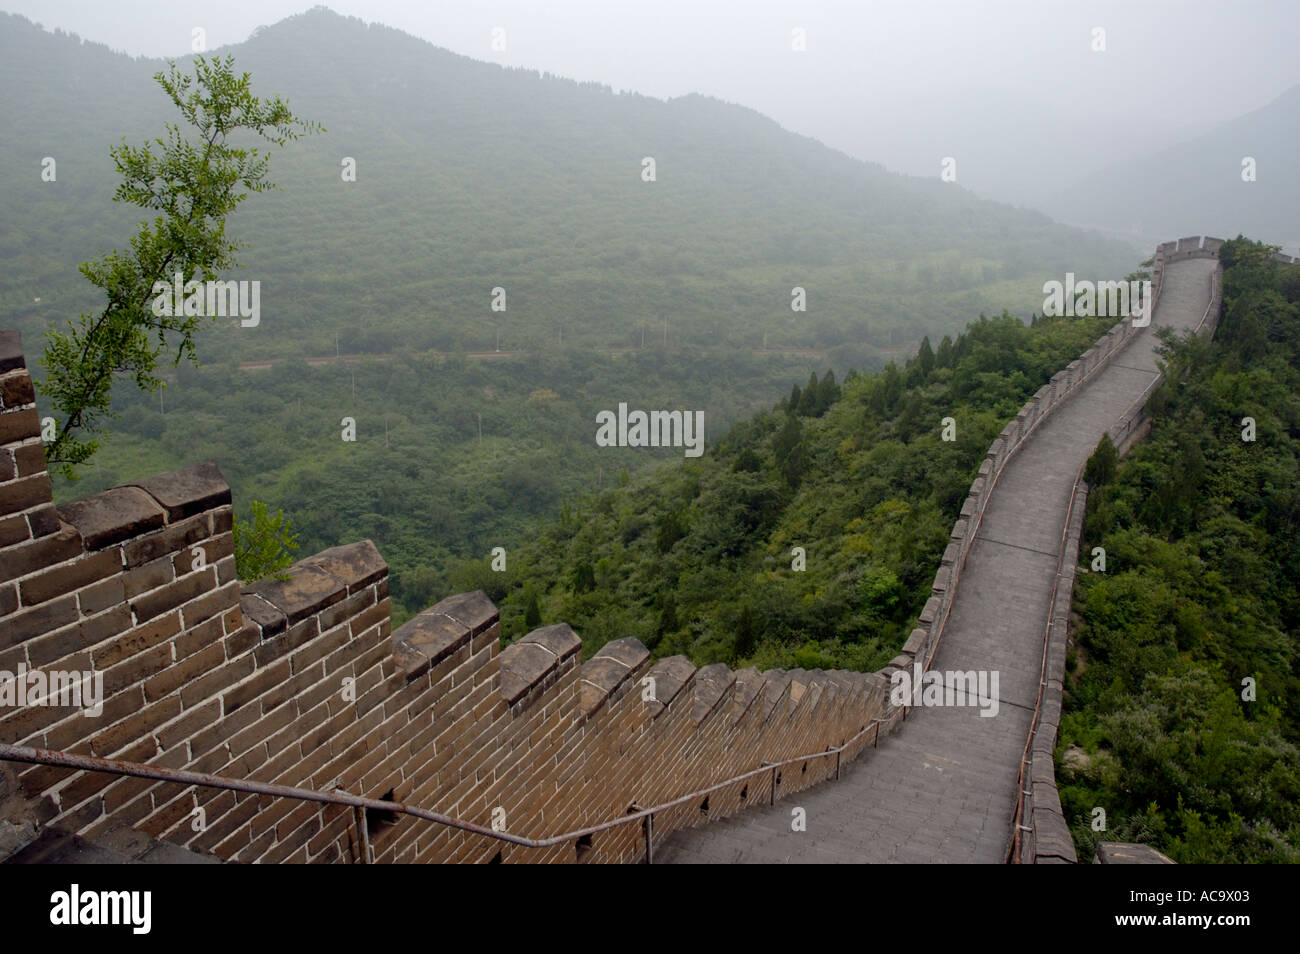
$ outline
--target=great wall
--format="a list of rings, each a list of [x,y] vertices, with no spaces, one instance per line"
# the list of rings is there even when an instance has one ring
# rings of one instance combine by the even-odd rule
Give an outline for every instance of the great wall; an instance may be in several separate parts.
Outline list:
[[[1104,429],[1124,448],[1143,434],[1145,398],[1155,379],[1152,331],[1122,321],[1036,393],[991,446],[951,534],[928,601],[900,655],[877,673],[698,668],[681,655],[654,662],[639,641],[620,638],[581,663],[579,637],[565,624],[546,626],[503,648],[497,610],[481,592],[448,597],[391,632],[387,564],[369,540],[333,548],[295,563],[285,580],[243,585],[234,576],[231,491],[212,462],[54,506],[31,379],[17,332],[0,332],[0,667],[103,674],[104,707],[99,718],[51,705],[0,710],[0,823],[15,832],[60,832],[138,857],[142,840],[241,862],[626,862],[646,859],[648,846],[680,860],[778,860],[791,852],[754,832],[770,830],[776,801],[831,780],[801,801],[862,799],[862,780],[874,780],[916,807],[935,778],[913,743],[930,726],[954,754],[970,741],[948,711],[893,706],[888,677],[916,662],[1029,673],[1002,692],[1010,718],[987,719],[979,731],[998,735],[997,750],[971,746],[993,784],[973,788],[986,801],[977,817],[939,796],[931,814],[888,809],[846,833],[853,814],[826,807],[821,836],[804,832],[808,860],[877,860],[867,844],[895,847],[880,860],[1006,860],[1076,860],[1053,783],[1051,758],[1060,711],[1066,625],[1084,495],[1076,474]],[[1030,599],[1018,612],[1035,629],[1036,648],[991,646],[1007,598],[987,531],[997,514],[1016,507],[1039,522],[1052,547],[1029,547],[1052,565],[1034,581],[1046,585],[1046,609]],[[1218,313],[1218,238],[1159,245],[1152,270],[1155,322],[1213,330]],[[975,837],[949,837],[923,858],[896,851],[926,827],[960,834],[964,818],[981,822]],[[1067,468],[1064,486],[1016,471],[1039,450]],[[311,791],[334,802],[285,797],[276,785]],[[231,783],[217,788],[176,773],[206,773]],[[1070,429],[1070,415],[1091,413],[1093,429]],[[1124,388],[1100,383],[1123,372]],[[968,777],[970,765],[937,785]],[[1009,494],[1039,494],[1010,505]]]

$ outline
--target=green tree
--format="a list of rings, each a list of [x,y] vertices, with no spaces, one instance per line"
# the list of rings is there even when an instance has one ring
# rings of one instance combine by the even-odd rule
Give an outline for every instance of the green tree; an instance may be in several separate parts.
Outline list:
[[[572,592],[576,595],[591,591],[596,588],[596,579],[593,565],[587,561],[579,561],[574,567],[571,577]]]
[[[807,416],[815,416],[818,412],[819,384],[816,374],[812,372],[802,395],[797,411],[801,414]]]
[[[155,370],[162,352],[175,348],[175,365],[184,357],[197,364],[194,337],[203,315],[156,313],[157,285],[169,285],[177,275],[200,281],[215,280],[219,272],[236,266],[238,244],[226,236],[226,218],[248,195],[275,187],[267,178],[268,159],[263,150],[230,145],[230,134],[247,130],[278,146],[324,128],[297,118],[278,96],[264,103],[250,93],[250,74],[234,75],[232,57],[210,60],[198,56],[193,76],[181,73],[174,63],[154,77],[198,136],[196,142],[183,136],[181,126],[166,123],[167,136],[136,148],[123,143],[110,151],[122,179],[113,198],[157,213],[151,223],[143,222],[130,242],[130,254],[114,252],[79,267],[82,274],[105,293],[107,304],[97,315],[82,314],[77,323],[68,322],[68,331],[50,330],[42,362],[48,374],[40,386],[62,418],[54,439],[46,447],[47,460],[70,480],[96,450],[99,443],[77,435],[94,433],[102,416],[110,413],[110,389],[117,373],[131,376],[139,389],[152,393],[164,385]]]
[[[936,362],[936,358],[929,340],[928,336],[924,336],[918,351],[918,361],[921,372],[924,377],[928,377],[934,368]]]
[[[936,367],[941,368],[948,368],[952,366],[954,362],[954,351],[952,339],[949,335],[944,335],[940,342],[939,346],[936,353]]]
[[[747,603],[742,606],[736,625],[735,648],[735,654],[738,659],[752,656],[756,646],[756,637],[754,617],[751,606]]]
[[[799,416],[790,413],[786,419],[784,426],[777,436],[773,448],[774,458],[784,477],[791,488],[797,488],[800,481],[805,463],[802,445],[802,426]]]
[[[237,576],[243,583],[251,583],[268,576],[278,579],[288,579],[284,572],[293,562],[293,554],[298,548],[297,535],[291,532],[291,524],[280,509],[272,516],[264,502],[255,499],[250,502],[250,519],[246,522],[234,517],[232,529]]]
[[[1085,465],[1084,478],[1093,489],[1108,483],[1113,480],[1118,468],[1118,456],[1117,451],[1108,433],[1104,433],[1095,450]]]
[[[664,554],[668,553],[676,543],[686,535],[687,531],[684,518],[679,511],[671,511],[661,515],[657,521],[657,527],[656,548],[659,553]]]
[[[660,636],[671,634],[679,628],[679,622],[677,612],[677,601],[671,592],[665,595],[659,616],[657,627],[657,631]]]
[[[530,586],[527,589],[526,605],[524,617],[524,621],[526,628],[530,631],[540,626],[542,621],[542,617],[537,594],[534,588]]]
[[[834,377],[833,369],[829,369],[819,384],[816,408],[816,416],[821,416],[841,398],[842,392]]]

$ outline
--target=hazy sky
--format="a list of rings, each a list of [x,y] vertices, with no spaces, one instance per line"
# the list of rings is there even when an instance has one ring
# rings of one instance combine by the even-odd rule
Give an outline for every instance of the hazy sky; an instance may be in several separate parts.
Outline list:
[[[1295,0],[1093,0],[865,0],[781,2],[762,0],[588,0],[468,2],[464,0],[333,0],[325,5],[342,14],[387,24],[467,56],[546,71],[664,98],[696,91],[755,108],[795,131],[899,171],[934,176],[944,155],[956,157],[959,182],[985,195],[1027,201],[1023,183],[1043,184],[1045,168],[1060,181],[1104,163],[1174,142],[1208,125],[1258,108],[1300,81],[1300,3]],[[205,29],[209,48],[244,40],[253,29],[312,7],[303,0],[118,0],[0,0],[0,8],[134,54],[163,56],[189,53],[193,27]],[[505,28],[506,51],[491,49],[493,27]],[[792,51],[793,29],[806,30],[806,52]],[[1094,28],[1104,28],[1105,51],[1094,51]],[[1177,83],[1193,91],[1191,96],[1171,89]]]

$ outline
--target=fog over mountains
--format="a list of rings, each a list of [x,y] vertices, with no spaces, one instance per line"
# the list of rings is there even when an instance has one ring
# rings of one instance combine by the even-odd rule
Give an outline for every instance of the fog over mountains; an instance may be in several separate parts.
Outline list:
[[[1198,136],[1084,176],[1060,192],[1045,191],[1040,207],[1059,219],[1134,238],[1146,245],[1159,238],[1195,234],[1203,230],[1222,236],[1246,235],[1281,246],[1292,255],[1300,248],[1300,182],[1294,173],[1300,165],[1300,84],[1262,108],[1220,124]]]
[[[264,334],[223,338],[214,347],[251,359],[296,353],[353,352],[468,348],[529,348],[560,339],[597,347],[640,347],[644,336],[679,345],[845,349],[843,363],[863,364],[884,350],[914,345],[922,334],[957,330],[979,312],[1035,310],[1042,280],[1065,273],[1122,275],[1141,257],[1130,246],[1053,224],[1044,216],[978,199],[959,184],[901,176],[791,133],[754,111],[698,95],[664,101],[467,59],[408,35],[318,9],[272,26],[226,52],[253,75],[256,94],[283,94],[297,113],[329,129],[273,156],[272,177],[284,191],[257,197],[231,221],[246,245],[244,276],[263,280]],[[160,132],[170,106],[150,78],[163,61],[133,59],[9,16],[0,21],[0,77],[10,93],[0,105],[0,166],[14,185],[0,235],[0,300],[10,320],[29,332],[84,304],[86,287],[73,265],[122,240],[134,219],[109,201],[116,179],[106,150],[122,137],[133,142]],[[489,312],[489,291],[501,285],[510,296],[506,315]],[[792,320],[792,287],[808,289],[808,313]],[[42,182],[39,163],[48,156],[58,160],[58,182]],[[340,180],[343,158],[356,159],[356,183]],[[656,160],[656,181],[641,180],[643,158]]]

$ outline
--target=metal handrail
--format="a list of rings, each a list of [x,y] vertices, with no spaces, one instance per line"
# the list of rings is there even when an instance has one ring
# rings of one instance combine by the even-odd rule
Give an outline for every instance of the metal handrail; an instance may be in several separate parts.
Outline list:
[[[836,776],[839,777],[840,755],[866,734],[874,730],[873,746],[878,743],[880,726],[884,720],[876,718],[838,747],[768,763],[710,786],[645,809],[638,809],[603,823],[543,838],[531,838],[494,829],[416,806],[353,795],[342,791],[328,792],[150,765],[129,761],[0,743],[0,760],[47,765],[152,779],[160,781],[347,806],[357,809],[362,864],[369,861],[365,822],[366,809],[409,815],[449,827],[528,848],[550,847],[646,819],[647,862],[652,856],[653,815],[764,773],[773,775],[772,799],[774,804],[776,772],[785,766],[818,758],[836,756]]]

